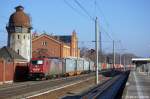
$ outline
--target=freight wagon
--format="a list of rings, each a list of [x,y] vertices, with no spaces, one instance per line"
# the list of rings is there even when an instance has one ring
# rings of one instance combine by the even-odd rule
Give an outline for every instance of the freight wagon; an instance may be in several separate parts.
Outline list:
[[[90,61],[90,72],[96,71],[95,70],[95,66],[93,61]]]
[[[76,69],[76,60],[74,59],[68,58],[64,58],[63,61],[63,74],[67,75],[68,77],[68,75],[71,76],[75,75]]]
[[[84,71],[84,60],[82,59],[77,59],[77,63],[76,74],[79,75]]]

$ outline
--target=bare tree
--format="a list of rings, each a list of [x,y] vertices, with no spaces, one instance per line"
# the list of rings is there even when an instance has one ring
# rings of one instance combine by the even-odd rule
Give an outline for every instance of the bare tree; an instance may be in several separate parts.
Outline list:
[[[115,64],[120,64],[120,58],[121,56],[121,63],[124,64],[129,65],[127,64],[132,64],[132,60],[130,60],[134,57],[138,57],[137,56],[131,53],[125,53],[120,56],[121,55],[119,53],[115,53]],[[95,49],[89,49],[85,47],[84,47],[82,48],[81,49],[81,57],[92,60],[93,61],[97,60],[96,59],[96,54]],[[107,54],[103,52],[99,51],[99,62],[103,63],[107,63],[112,64],[113,62],[113,53],[107,53]]]

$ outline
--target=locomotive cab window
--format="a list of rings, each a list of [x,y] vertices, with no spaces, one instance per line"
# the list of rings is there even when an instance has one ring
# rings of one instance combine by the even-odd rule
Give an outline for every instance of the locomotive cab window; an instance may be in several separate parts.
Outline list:
[[[33,59],[32,64],[37,65],[43,64],[43,60],[34,60]]]

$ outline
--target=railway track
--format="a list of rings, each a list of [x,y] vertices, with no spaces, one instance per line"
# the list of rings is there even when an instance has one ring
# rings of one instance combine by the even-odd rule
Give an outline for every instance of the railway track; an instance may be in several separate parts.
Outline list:
[[[35,94],[43,92],[49,90],[55,89],[60,87],[61,86],[77,82],[84,80],[89,79],[89,78],[94,76],[94,73],[89,73],[91,74],[86,74],[77,76],[62,78],[53,80],[41,81],[34,81],[33,83],[33,81],[22,83],[17,85],[17,84],[13,86],[3,87],[5,88],[0,88],[0,99],[10,99],[23,98],[34,95]]]
[[[116,76],[111,79],[108,80],[103,83],[98,85],[87,91],[77,95],[71,96],[66,96],[61,99],[120,99],[120,95],[123,88],[123,86],[124,86],[129,74],[129,72],[124,72]]]

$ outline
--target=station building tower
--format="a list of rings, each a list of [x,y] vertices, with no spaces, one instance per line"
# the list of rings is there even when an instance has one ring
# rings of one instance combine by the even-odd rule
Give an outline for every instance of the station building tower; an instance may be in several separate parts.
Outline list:
[[[32,43],[31,42],[32,38],[31,33],[31,25],[29,16],[25,13],[24,12],[24,7],[22,6],[18,6],[14,8],[17,10],[15,11],[17,12],[15,12],[10,16],[8,24],[6,27],[8,34],[8,39],[7,46],[11,48],[17,52],[18,54],[22,56],[29,61],[30,61],[32,53],[31,54],[32,50],[31,52],[32,49],[31,46]]]

